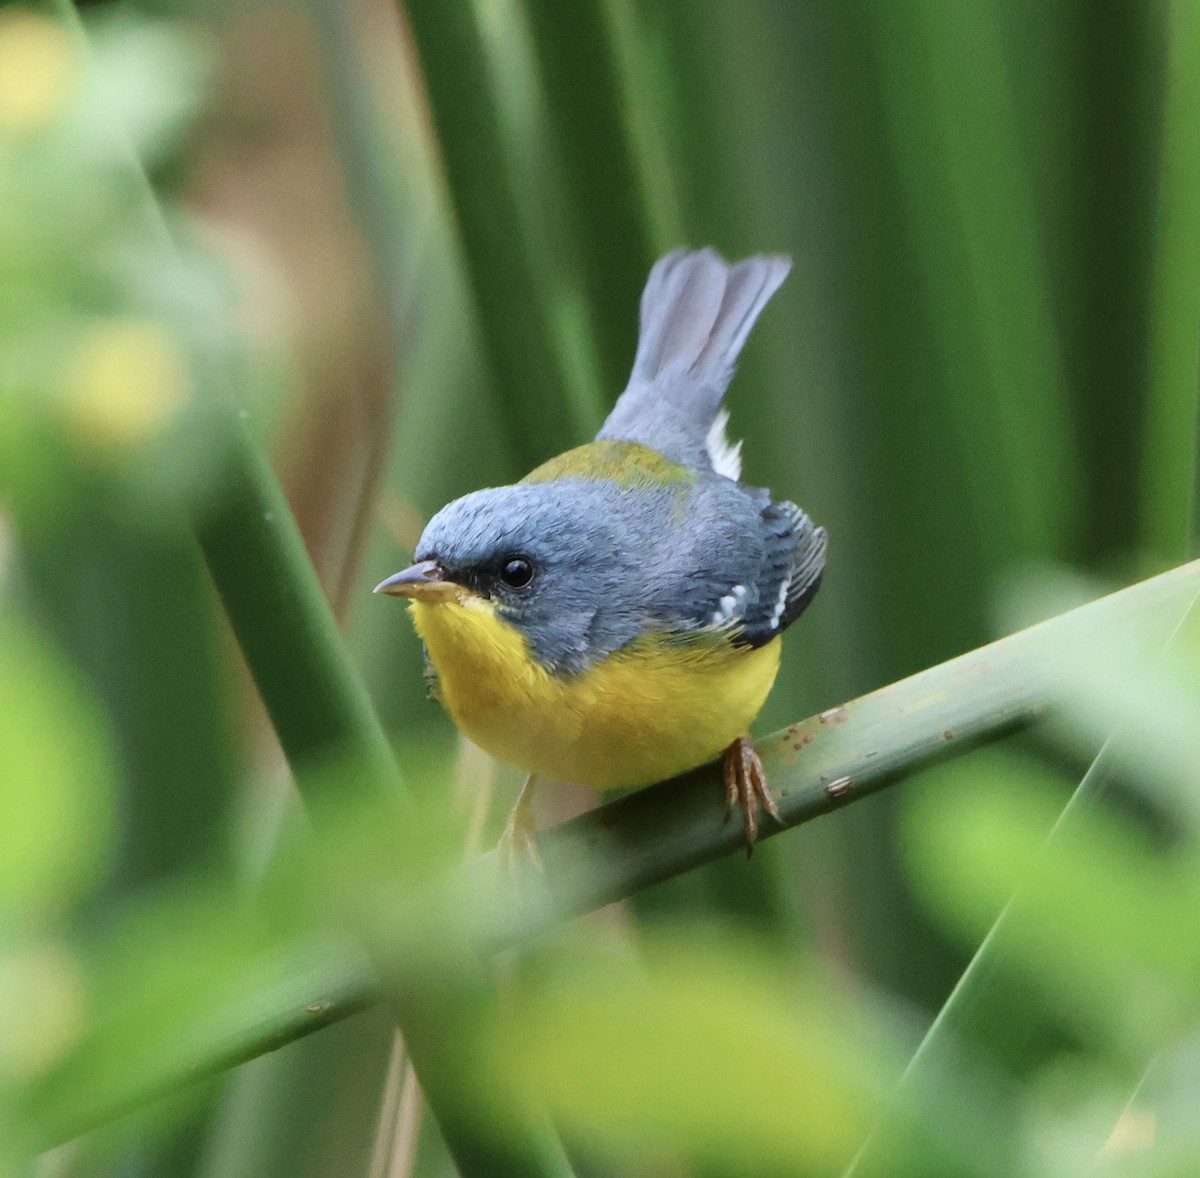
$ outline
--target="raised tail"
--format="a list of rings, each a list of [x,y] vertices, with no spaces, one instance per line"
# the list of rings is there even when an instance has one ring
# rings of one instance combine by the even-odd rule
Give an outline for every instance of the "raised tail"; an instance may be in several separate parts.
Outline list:
[[[694,252],[676,249],[653,266],[641,300],[639,343],[629,383],[597,437],[601,438],[640,441],[690,465],[709,460],[706,444],[738,357],[758,316],[791,269],[790,259],[779,256],[755,256],[732,265],[709,248]]]

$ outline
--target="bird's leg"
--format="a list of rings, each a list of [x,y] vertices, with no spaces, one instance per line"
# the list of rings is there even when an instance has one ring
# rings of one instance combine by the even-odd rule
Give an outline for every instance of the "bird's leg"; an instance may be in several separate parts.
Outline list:
[[[735,805],[740,807],[743,815],[748,858],[752,852],[758,833],[758,824],[760,807],[782,824],[782,818],[769,789],[762,763],[749,737],[743,736],[736,739],[723,753],[723,772],[726,795],[726,822],[729,818]]]
[[[532,807],[532,803],[537,781],[536,775],[530,774],[523,786],[509,815],[497,847],[497,854],[501,863],[509,873],[514,873],[524,861],[531,862],[539,872],[543,870],[543,865],[537,844],[537,833]]]

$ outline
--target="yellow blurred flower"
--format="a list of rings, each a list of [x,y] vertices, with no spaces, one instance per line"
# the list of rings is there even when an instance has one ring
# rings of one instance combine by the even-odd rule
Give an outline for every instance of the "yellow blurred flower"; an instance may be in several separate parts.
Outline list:
[[[17,9],[0,12],[0,132],[18,133],[38,130],[59,114],[71,96],[78,73],[78,61],[67,31],[45,17]]]
[[[0,1074],[7,1079],[17,1079],[39,1072],[53,1062],[78,1036],[84,1027],[86,1004],[85,987],[77,961],[63,948],[49,943],[20,949],[0,957],[0,1068]]]
[[[185,360],[175,339],[160,325],[146,320],[114,320],[90,328],[81,338],[67,362],[64,385],[68,428],[85,443],[102,448],[133,446],[159,432],[188,397],[189,381]]]

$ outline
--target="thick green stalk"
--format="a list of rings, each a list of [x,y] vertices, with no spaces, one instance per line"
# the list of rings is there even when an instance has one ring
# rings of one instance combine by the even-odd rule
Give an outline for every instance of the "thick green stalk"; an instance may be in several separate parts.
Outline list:
[[[390,146],[383,131],[384,119],[372,92],[367,65],[355,40],[355,10],[334,0],[304,0],[320,43],[322,66],[335,145],[345,185],[348,210],[368,249],[375,286],[384,302],[393,331],[401,338],[415,302],[415,293],[406,279],[413,269],[414,239],[422,236],[411,227],[404,193],[391,174],[400,166],[389,155]]]
[[[920,295],[928,305],[943,390],[952,411],[976,514],[994,528],[1007,527],[1003,552],[1050,553],[1060,551],[1076,492],[1077,455],[1064,408],[1064,375],[1030,180],[1022,153],[998,19],[989,6],[921,2],[897,6],[884,1],[874,6],[870,32],[895,151],[905,225],[920,265]],[[995,520],[997,502],[1004,503],[1003,520]],[[979,391],[971,400],[960,396],[965,388]]]
[[[58,1146],[195,1082],[210,1079],[379,1002],[378,983],[364,955],[318,942],[294,946],[258,971],[255,991],[194,1010],[192,1017],[161,1023],[156,1034],[148,1034],[142,1025],[132,1029],[122,1020],[98,1025],[61,1066],[26,1097],[22,1144],[31,1154]]]
[[[623,114],[624,103],[608,7],[604,0],[578,0],[566,6],[555,0],[527,0],[526,11],[542,77],[547,117],[552,126],[559,167],[567,190],[572,236],[581,251],[581,269],[592,322],[597,360],[605,386],[613,395],[624,385],[635,348],[635,308],[646,275],[655,255],[633,140]]]
[[[404,9],[420,58],[477,316],[477,322],[509,431],[512,451],[528,468],[594,432],[577,371],[570,370],[555,342],[561,334],[548,277],[539,271],[522,229],[530,219],[522,210],[527,201],[518,188],[505,145],[498,98],[475,5],[436,0],[405,0]]]
[[[340,791],[352,780],[355,789],[383,804],[403,788],[388,744],[365,689],[346,658],[335,621],[278,484],[239,422],[231,422],[232,445],[219,499],[197,520],[196,532],[215,585],[306,804],[323,800],[313,790],[333,776],[304,772],[325,758],[340,754],[351,759],[355,772],[335,775]],[[570,1172],[543,1127],[501,1110],[489,1109],[483,1118],[473,1087],[479,1071],[470,1064],[478,1044],[474,1028],[487,1021],[494,994],[481,964],[468,946],[447,941],[434,961],[421,961],[412,976],[403,964],[383,969],[383,995],[393,1009],[431,1108],[462,1175],[562,1176]]]
[[[336,751],[351,751],[362,770],[359,779],[364,787],[392,794],[404,789],[388,742],[364,687],[346,659],[341,637],[282,491],[241,423],[230,422],[231,451],[218,497],[196,521],[196,533],[210,572],[253,677],[290,763],[299,771]]]
[[[1168,7],[1165,94],[1158,198],[1147,390],[1146,444],[1143,456],[1142,540],[1153,563],[1170,563],[1193,553],[1198,536],[1194,535],[1198,445],[1200,441],[1200,397],[1198,393],[1197,349],[1200,344],[1200,125],[1195,114],[1200,101],[1200,8],[1186,0],[1177,0]]]
[[[1200,562],[1193,562],[983,647],[792,726],[759,743],[787,827],[798,826],[895,783],[936,759],[953,757],[1039,719],[1052,707],[1062,684],[1062,660],[1082,642],[1097,642],[1113,630],[1164,639],[1200,590]],[[543,880],[530,880],[519,905],[511,905],[481,939],[481,947],[498,948],[544,932],[556,922],[623,897],[743,846],[739,828],[723,822],[719,768],[709,765],[691,775],[629,795],[543,834],[540,843],[547,870]],[[273,1004],[265,1002],[230,1018],[234,1029],[174,1074],[159,1074],[141,1087],[64,1117],[46,1130],[50,1141],[60,1140],[180,1086],[277,1047],[356,1010],[376,998],[375,984],[361,959],[323,969]],[[497,866],[490,854],[471,866],[482,889],[494,890]],[[209,1025],[220,1025],[221,1017],[211,1011]],[[767,826],[764,838],[779,831]]]

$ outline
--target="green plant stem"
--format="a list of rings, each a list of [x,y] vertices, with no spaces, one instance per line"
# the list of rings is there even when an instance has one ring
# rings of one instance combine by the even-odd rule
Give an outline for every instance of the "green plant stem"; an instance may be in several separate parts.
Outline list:
[[[214,583],[306,804],[319,817],[323,781],[335,781],[343,794],[349,779],[364,798],[385,805],[404,795],[403,784],[366,690],[345,656],[337,626],[278,484],[238,418],[229,421],[230,452],[219,495],[196,520],[196,533]],[[381,970],[383,995],[394,1011],[429,1105],[462,1175],[557,1177],[570,1172],[545,1127],[523,1116],[489,1108],[484,1116],[471,1088],[478,1069],[471,1066],[471,1052],[479,1047],[473,1029],[486,1021],[495,996],[483,966],[468,945],[447,942],[435,960],[419,962],[414,973],[394,962]],[[331,756],[351,759],[355,772],[332,775],[307,772]],[[306,1018],[311,1004],[332,1001],[320,993],[303,1005]]]
[[[952,410],[976,517],[993,528],[1007,528],[1002,551],[1031,555],[1059,553],[1069,524],[1077,457],[1063,406],[1064,375],[1026,161],[1022,154],[997,9],[923,2],[899,6],[884,0],[868,7],[876,70],[883,90],[905,224],[920,262],[920,296],[926,300],[941,387]],[[973,385],[981,390],[978,399],[962,399],[957,391]]]
[[[529,468],[592,433],[594,425],[579,408],[584,402],[576,378],[553,343],[560,335],[548,280],[535,265],[521,233],[523,196],[518,190],[504,143],[497,94],[475,5],[432,0],[405,0],[403,7],[419,54],[482,340],[508,428],[513,454]]]
[[[147,1034],[143,1025],[132,1030],[125,1019],[98,1025],[62,1065],[39,1086],[27,1106],[22,1142],[30,1154],[50,1149],[145,1106],[157,1098],[218,1075],[373,1005],[381,999],[374,973],[363,954],[350,951],[343,942],[334,953],[324,941],[304,945],[294,944],[261,969],[254,991],[191,1011],[189,1018],[159,1021],[159,1034]]]
[[[358,765],[361,787],[393,795],[404,792],[388,741],[365,689],[346,659],[341,637],[282,491],[241,422],[231,422],[228,431],[231,449],[218,497],[196,520],[195,530],[211,576],[288,760],[298,772],[339,750],[352,750]]]
[[[553,129],[557,157],[567,191],[573,240],[578,244],[598,363],[606,390],[615,393],[625,384],[635,346],[635,318],[632,312],[655,254],[639,166],[623,113],[623,97],[608,3],[603,0],[578,0],[566,6],[555,0],[528,0],[526,10],[544,88],[546,116]]]
[[[1052,707],[1063,683],[1062,662],[1081,642],[1097,642],[1114,629],[1164,640],[1200,590],[1200,562],[1193,562],[983,647],[785,729],[758,743],[787,827],[796,827],[895,783],[938,758],[953,757],[1038,720]],[[719,769],[709,765],[695,773],[621,798],[543,834],[540,843],[547,871],[480,943],[496,949],[538,935],[559,921],[608,903],[743,846],[738,825],[724,823]],[[275,1005],[264,1002],[232,1019],[234,1031],[222,1037],[221,1045],[105,1107],[97,1106],[54,1127],[49,1143],[62,1140],[179,1087],[281,1046],[379,999],[378,985],[363,962],[351,961],[323,972]],[[489,854],[470,866],[482,888],[494,887],[496,864]],[[780,829],[766,827],[764,838]]]
[[[1166,565],[1194,552],[1198,538],[1195,531],[1200,403],[1196,352],[1200,343],[1200,128],[1194,115],[1200,100],[1200,9],[1185,0],[1168,5],[1165,92],[1155,240],[1144,457],[1141,537],[1150,561]]]

